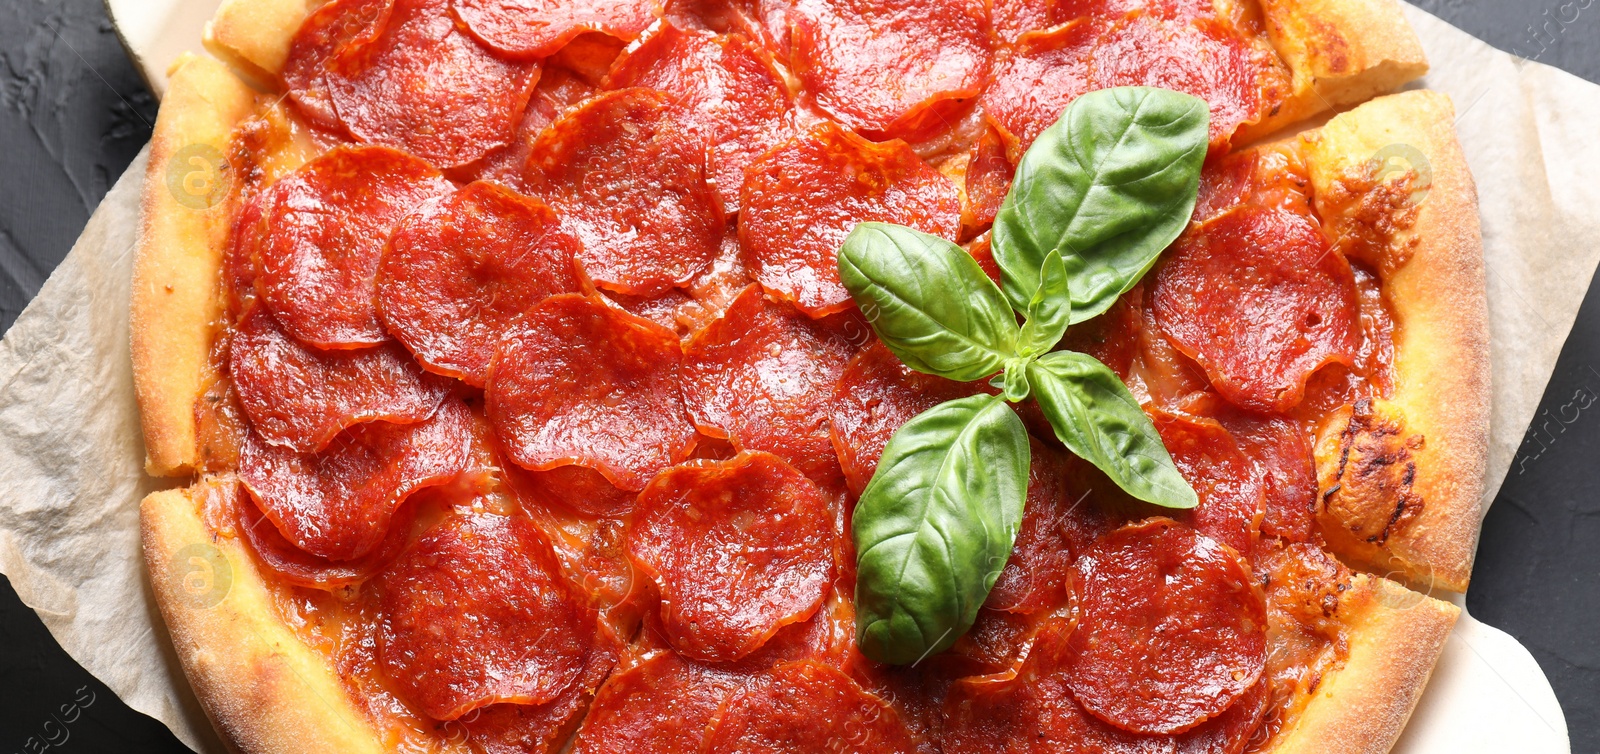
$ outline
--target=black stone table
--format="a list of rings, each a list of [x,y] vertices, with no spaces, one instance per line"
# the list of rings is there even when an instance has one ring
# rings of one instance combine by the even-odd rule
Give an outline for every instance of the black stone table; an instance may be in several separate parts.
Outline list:
[[[149,137],[157,106],[120,47],[100,0],[0,0],[0,331],[7,329],[71,246],[98,202]],[[1600,752],[1600,492],[1600,334],[1600,293],[1591,290],[1556,368],[1532,430],[1486,523],[1467,607],[1479,619],[1514,635],[1530,649],[1549,677],[1566,713],[1574,752]],[[130,710],[56,646],[41,623],[6,584],[0,590],[0,752],[185,752],[161,724]],[[1420,0],[1419,5],[1498,47],[1600,82],[1600,8],[1591,0]],[[76,717],[61,711],[77,704]]]

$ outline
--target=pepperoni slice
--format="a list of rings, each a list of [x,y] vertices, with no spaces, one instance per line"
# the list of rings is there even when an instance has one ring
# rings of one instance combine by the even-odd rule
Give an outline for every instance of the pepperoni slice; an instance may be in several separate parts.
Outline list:
[[[858,222],[879,221],[905,225],[955,241],[961,229],[959,196],[953,183],[926,164],[903,141],[873,144],[830,123],[823,123],[761,157],[747,170],[738,228],[740,241],[756,280],[774,295],[790,300],[812,317],[820,317],[852,307],[850,295],[839,280],[836,257],[840,244]]]
[[[381,343],[389,338],[379,324],[375,305],[376,275],[384,245],[395,225],[417,205],[454,189],[437,170],[413,156],[384,146],[338,147],[274,184],[263,217],[270,234],[259,240],[255,250],[261,277],[258,285],[267,304],[287,332],[303,342],[322,348],[352,348]]]
[[[788,114],[792,106],[786,89],[766,54],[743,35],[720,36],[682,31],[669,24],[662,24],[614,65],[605,82],[605,88],[650,87],[678,95],[690,109],[692,120],[709,144],[711,173],[727,213],[737,212],[745,168],[762,154],[789,136]]]
[[[599,690],[579,732],[573,750],[573,754],[657,754],[661,752],[698,752],[705,737],[706,728],[725,701],[742,686],[744,679],[737,675],[719,672],[684,660],[673,651],[659,651],[626,670],[613,674]]]
[[[257,265],[259,245],[271,234],[264,222],[264,214],[270,209],[273,193],[270,189],[253,193],[242,205],[231,229],[223,259],[221,273],[229,294],[228,302],[231,313],[236,314],[245,310],[255,298],[255,288],[259,273]]]
[[[1256,166],[1258,150],[1229,154],[1220,158],[1207,159],[1201,173],[1196,204],[1190,221],[1197,224],[1215,217],[1230,208],[1247,200],[1251,191]]]
[[[742,454],[726,461],[697,461],[674,467],[657,476],[639,495],[635,517],[628,530],[628,551],[635,564],[656,583],[661,595],[660,617],[670,643],[685,656],[708,661],[733,661],[751,654],[783,627],[811,616],[822,602],[834,571],[836,530],[832,506],[809,480],[774,455],[759,452]]]
[[[428,421],[404,425],[373,421],[350,428],[321,452],[304,454],[261,442],[249,433],[241,447],[238,474],[265,513],[294,545],[308,553],[332,560],[353,560],[367,555],[384,540],[396,509],[416,490],[447,483],[465,471],[469,461],[472,417],[461,401],[448,398]]]
[[[527,520],[489,514],[466,514],[453,517],[429,530],[383,577],[378,644],[380,666],[389,682],[433,719],[452,720],[472,710],[495,703],[542,704],[555,700],[579,679],[593,650],[596,628],[595,617],[569,592],[547,543]]]
[[[679,312],[694,302],[693,297],[687,292],[677,289],[670,289],[654,297],[634,296],[612,293],[604,296],[624,310],[672,330],[680,331]]]
[[[618,293],[610,296],[626,309],[676,330],[684,337],[692,335],[723,315],[739,294],[753,282],[744,263],[736,234],[729,230],[716,261],[693,278],[682,290],[670,291],[656,298],[628,297]]]
[[[1134,290],[1144,290],[1137,315],[1139,323],[1134,331],[1137,351],[1129,373],[1131,379],[1143,385],[1143,390],[1153,405],[1183,407],[1198,396],[1206,395],[1211,386],[1205,370],[1177,348],[1159,326],[1151,304],[1152,294],[1143,282]]]
[[[1254,123],[1281,102],[1287,89],[1288,73],[1273,53],[1252,45],[1215,19],[1167,20],[1151,14],[1132,14],[1110,28],[1101,38],[1092,55],[1094,89],[1122,86],[1153,86],[1187,93],[1205,100],[1211,109],[1210,132],[1213,147],[1227,143],[1239,126]]]
[[[1266,653],[1266,613],[1263,599],[1239,558],[1213,540],[1169,520],[1155,519],[1111,532],[1075,563],[1080,612],[1079,624],[1069,639],[1062,660],[1074,698],[1092,714],[1127,731],[1155,734],[1183,732],[1221,713],[1252,688],[1263,675]]]
[[[1057,665],[1061,636],[1071,630],[1071,622],[1059,621],[1041,629],[1040,637],[1017,672],[962,679],[953,685],[944,703],[944,748],[951,751],[1002,751],[1018,754],[1055,754],[1059,752],[1118,754],[1171,754],[1171,740],[1137,735],[1113,728],[1085,712],[1072,696],[1068,681]]]
[[[1209,721],[1174,738],[1175,754],[1241,754],[1252,742],[1265,717],[1273,699],[1270,682],[1264,677],[1226,711]]]
[[[1216,13],[1211,0],[1056,0],[1050,15],[1059,22],[1080,17],[1112,17],[1119,18],[1138,11],[1162,19],[1192,20],[1202,18],[1214,18]]]
[[[851,492],[859,496],[870,481],[885,447],[894,433],[915,416],[942,403],[986,390],[982,383],[960,383],[911,370],[875,338],[872,343],[852,358],[838,380],[831,403],[830,439],[837,454]]]
[[[558,66],[545,66],[510,144],[486,157],[475,166],[481,168],[475,172],[468,171],[474,179],[495,181],[510,186],[521,186],[526,165],[537,137],[566,111],[594,94],[595,88],[572,72]]]
[[[1036,440],[1031,440],[1031,459],[1028,490],[1022,522],[1012,551],[985,604],[987,608],[1010,612],[1031,613],[1059,606],[1065,601],[1073,560],[1113,526],[1112,521],[1081,495],[1075,495],[1069,490],[1067,460],[1060,452]]]
[[[672,289],[654,297],[631,296],[613,293],[606,296],[630,312],[677,331],[685,339],[723,315],[729,305],[752,281],[743,261],[736,234],[730,229],[715,260],[680,289]]]
[[[619,489],[599,472],[580,465],[563,465],[544,471],[528,471],[512,466],[504,469],[507,482],[525,502],[540,506],[562,508],[582,515],[596,517],[621,517],[631,510],[636,493]]]
[[[1100,87],[1093,85],[1089,70],[1089,59],[1101,30],[1095,23],[1079,23],[1023,34],[996,62],[993,80],[980,99],[989,122],[998,129],[1011,163],[1015,164],[1040,133],[1058,120],[1070,102],[1083,94]]]
[[[548,64],[569,70],[578,78],[592,86],[598,88],[613,65],[630,42],[599,32],[586,32],[576,37],[547,60]]]
[[[656,622],[648,618],[635,647],[647,647],[641,660],[612,675],[599,690],[574,744],[574,754],[655,754],[659,752],[699,752],[709,723],[728,698],[769,669],[784,662],[827,657],[829,652],[841,646],[854,644],[854,624],[833,607],[844,607],[843,600],[832,599],[808,621],[784,628],[760,650],[737,663],[712,666],[690,661],[668,649]]]
[[[869,4],[844,0],[799,0],[788,10],[792,31],[792,61],[797,77],[817,106],[850,129],[885,137],[915,134],[932,124],[940,124],[960,101],[976,96],[987,80],[992,54],[987,3],[977,0],[881,0]]]
[[[409,541],[413,507],[409,506],[399,509],[389,521],[388,532],[382,543],[360,558],[346,561],[334,561],[310,554],[289,541],[240,486],[240,497],[234,505],[237,524],[259,560],[274,574],[288,583],[311,588],[329,590],[359,583],[378,573],[402,552]]]
[[[792,752],[800,754],[816,751],[820,742],[847,742],[853,754],[903,753],[918,750],[918,741],[894,707],[867,691],[841,671],[815,662],[805,661],[781,664],[732,698],[715,721],[702,750],[711,754],[774,753]]]
[[[470,750],[476,754],[557,754],[581,721],[589,697],[569,691],[554,701],[542,705],[496,704],[479,709],[460,719],[460,729],[465,731]]]
[[[1058,619],[1055,614],[1042,611],[1027,614],[986,608],[980,610],[971,628],[937,662],[949,663],[952,676],[984,675],[1017,669],[1028,656],[1041,630]]]
[[[810,618],[783,626],[755,651],[735,661],[709,663],[694,661],[695,665],[731,674],[740,674],[747,677],[764,672],[781,663],[805,660],[813,660],[838,667],[846,667],[854,656],[855,636],[855,613],[851,598],[841,593],[838,587],[843,581],[836,579],[823,601]],[[635,647],[651,651],[674,647],[660,610],[650,610],[643,615],[640,629],[635,639]]]
[[[472,35],[494,50],[518,58],[542,58],[552,55],[584,32],[598,32],[624,40],[633,40],[654,21],[651,11],[652,3],[643,0],[526,0],[519,2],[500,0],[452,0],[453,8]]]
[[[506,62],[494,56],[458,28],[449,11],[449,0],[393,0],[393,9],[379,34],[354,38],[326,63],[326,83],[341,124],[359,140],[404,149],[440,166],[451,167],[472,162],[510,141],[540,72],[538,64]]]
[[[341,431],[359,423],[382,420],[399,423],[416,423],[432,415],[448,391],[443,381],[422,371],[399,344],[390,343],[362,350],[316,351],[292,340],[262,306],[254,306],[242,317],[231,340],[229,369],[242,408],[262,441],[304,453],[320,451]]]
[[[809,619],[789,625],[780,630],[757,651],[734,663],[721,664],[717,667],[728,671],[748,673],[764,671],[782,663],[809,660],[837,667],[845,667],[855,651],[855,613],[851,595],[840,592],[842,581],[836,579],[823,603]]]
[[[573,260],[580,246],[548,206],[493,183],[476,182],[409,215],[395,230],[379,267],[378,295],[381,314],[385,327],[414,353],[425,369],[483,387],[494,348],[515,319],[550,295],[580,290],[581,281]]]
[[[324,129],[342,129],[332,99],[325,73],[327,63],[348,44],[354,41],[368,41],[376,36],[385,28],[395,0],[333,0],[316,9],[302,24],[292,39],[281,75],[289,97],[299,108],[308,121]]]
[[[1202,171],[1197,202],[1192,221],[1197,224],[1210,219],[1239,204],[1275,206],[1291,211],[1299,211],[1311,205],[1309,193],[1310,180],[1303,156],[1291,146],[1283,148],[1261,147],[1208,160]]]
[[[501,341],[488,381],[486,411],[494,430],[514,462],[530,470],[545,471],[571,463],[592,468],[622,489],[639,490],[657,472],[689,456],[696,435],[679,393],[679,367],[683,352],[674,333],[624,311],[594,295],[564,294],[548,298],[530,313]]]
[[[1299,422],[1281,417],[1225,409],[1215,412],[1217,421],[1237,440],[1239,450],[1261,467],[1265,501],[1265,511],[1260,526],[1262,533],[1292,542],[1307,542],[1311,540],[1317,487],[1310,431]]]
[[[1232,434],[1214,420],[1192,418],[1153,408],[1153,421],[1180,472],[1198,494],[1200,502],[1196,508],[1185,513],[1183,519],[1200,532],[1229,546],[1239,553],[1249,555],[1259,534],[1264,502],[1262,471],[1242,450]]]
[[[1255,684],[1237,703],[1212,720],[1180,735],[1141,735],[1120,730],[1087,713],[1074,698],[1068,679],[1059,662],[1062,647],[1073,625],[1067,620],[1053,619],[1040,628],[1036,640],[1021,666],[1010,672],[963,679],[954,683],[943,705],[945,751],[1004,751],[1013,754],[1059,754],[1063,752],[1105,754],[1240,754],[1250,742],[1271,697],[1266,679]]]
[[[992,25],[996,35],[1001,41],[1009,43],[1014,42],[1025,33],[1053,26],[1054,7],[1059,5],[1065,0],[993,0],[991,9]]]
[[[1359,344],[1358,306],[1353,273],[1343,256],[1331,250],[1315,218],[1303,213],[1256,206],[1236,208],[1182,236],[1157,275],[1151,301],[1157,327],[1184,353],[1203,366],[1216,390],[1236,406],[1263,411],[1288,411],[1301,401],[1308,376],[1327,363],[1353,364]]]
[[[759,42],[766,49],[779,53],[788,49],[788,0],[666,0],[662,4],[662,17],[668,23],[681,29],[714,31],[718,33],[739,33]]]
[[[750,286],[733,301],[722,318],[701,329],[684,351],[683,397],[699,429],[710,437],[730,439],[739,450],[765,450],[776,454],[822,483],[831,483],[842,475],[829,438],[828,419],[835,386],[852,353],[850,347],[786,305],[766,299],[757,286]]]
[[[511,487],[530,519],[550,543],[567,576],[596,608],[615,634],[631,636],[638,625],[649,591],[636,582],[635,571],[627,556],[625,544],[625,523],[622,519],[587,516],[574,513],[569,509],[530,504],[516,484]]]
[[[563,116],[540,135],[530,155],[525,183],[530,192],[549,200],[584,245],[580,257],[589,276],[601,287],[625,294],[652,295],[689,280],[715,257],[723,238],[724,220],[706,172],[704,140],[689,126],[690,114],[663,93],[647,88],[632,88],[599,95]]]
[[[618,640],[601,630],[577,681],[552,701],[542,704],[493,704],[458,719],[472,751],[482,754],[555,754],[561,751],[576,729],[595,692],[615,666]]]
[[[1015,171],[1007,157],[1003,138],[994,128],[986,128],[970,150],[964,181],[965,200],[963,204],[962,219],[964,237],[975,236],[991,226],[1005,197],[1009,192]]]

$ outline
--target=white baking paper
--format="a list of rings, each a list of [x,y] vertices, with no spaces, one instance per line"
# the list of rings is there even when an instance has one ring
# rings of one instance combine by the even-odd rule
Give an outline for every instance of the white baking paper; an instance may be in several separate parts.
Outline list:
[[[149,149],[145,150],[104,198],[72,250],[0,342],[0,566],[23,602],[33,608],[64,649],[133,708],[166,723],[183,742],[196,749],[223,751],[183,678],[150,592],[139,547],[138,501],[165,484],[143,474],[144,451],[132,384],[128,308],[133,255],[137,240],[139,195]]]
[[[139,193],[146,157],[140,156],[104,200],[76,245],[0,344],[0,568],[62,646],[132,707],[165,722],[186,744],[203,751],[222,751],[187,687],[170,649],[143,573],[137,535],[137,503],[162,483],[142,475],[143,449],[131,381],[127,308]],[[1479,187],[1487,267],[1494,385],[1491,458],[1485,500],[1493,499],[1531,420],[1600,257],[1600,160],[1600,88],[1552,68],[1503,54],[1418,9],[1407,8],[1435,71],[1421,85],[1452,95],[1459,113],[1458,132]],[[1504,633],[1463,616],[1397,751],[1413,754],[1497,752],[1568,753],[1565,720],[1547,681],[1528,651]]]

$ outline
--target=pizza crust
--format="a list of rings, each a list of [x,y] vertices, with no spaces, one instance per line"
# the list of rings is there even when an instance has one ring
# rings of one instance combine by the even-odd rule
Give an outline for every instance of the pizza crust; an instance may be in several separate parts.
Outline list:
[[[205,29],[203,40],[207,50],[228,63],[259,87],[269,90],[282,90],[280,73],[287,58],[292,39],[306,18],[322,4],[322,0],[224,0]]]
[[[221,736],[236,750],[258,754],[316,751],[378,754],[388,748],[352,700],[325,657],[304,644],[278,616],[269,591],[253,559],[239,539],[215,535],[200,513],[205,495],[226,489],[202,482],[187,490],[168,490],[150,494],[140,506],[143,549],[153,591],[189,681]]]
[[[146,470],[155,476],[179,476],[193,472],[198,458],[194,405],[204,383],[221,307],[219,278],[222,255],[238,205],[239,170],[227,162],[229,142],[234,126],[254,112],[254,92],[217,60],[185,55],[175,63],[170,85],[155,126],[142,200],[142,226],[132,280],[131,304],[132,360],[146,448]]]
[[[1269,40],[1292,73],[1290,91],[1284,102],[1261,122],[1240,127],[1235,143],[1246,143],[1321,113],[1352,105],[1394,90],[1424,75],[1429,68],[1419,41],[1394,0],[1260,0]]]
[[[1398,739],[1424,689],[1460,611],[1455,605],[1412,591],[1387,579],[1355,574],[1351,590],[1341,597],[1339,610],[1348,631],[1348,655],[1340,668],[1325,675],[1297,716],[1280,732],[1267,750],[1279,754],[1381,754],[1390,750]]]
[[[1490,367],[1484,271],[1475,186],[1454,132],[1454,109],[1447,95],[1425,91],[1410,91],[1373,100],[1331,120],[1325,127],[1303,136],[1319,212],[1326,223],[1346,221],[1382,234],[1388,241],[1374,260],[1395,319],[1393,396],[1370,407],[1377,421],[1392,422],[1400,428],[1393,454],[1373,453],[1374,474],[1383,461],[1412,465],[1394,467],[1409,490],[1389,490],[1393,495],[1413,495],[1409,510],[1396,509],[1407,500],[1377,500],[1371,511],[1390,518],[1389,535],[1378,543],[1343,535],[1322,521],[1331,549],[1351,564],[1427,586],[1463,592],[1469,581],[1482,515],[1481,497],[1488,450]],[[1353,455],[1338,456],[1330,437],[1355,435],[1348,422],[1325,427],[1318,449],[1320,510],[1359,489],[1352,485]],[[1394,204],[1425,189],[1410,173],[1430,176],[1425,193],[1409,207]],[[1343,460],[1347,477],[1329,479]],[[1411,161],[1426,163],[1406,170],[1395,167]],[[1372,175],[1394,170],[1372,185]],[[1369,191],[1351,192],[1366,181]]]

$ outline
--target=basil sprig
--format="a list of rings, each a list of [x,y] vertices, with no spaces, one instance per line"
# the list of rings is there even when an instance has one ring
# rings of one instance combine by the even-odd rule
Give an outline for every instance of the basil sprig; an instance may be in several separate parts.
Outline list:
[[[904,665],[946,649],[968,630],[1011,553],[1022,519],[1031,460],[1026,430],[1008,403],[1034,398],[1060,441],[1138,499],[1170,508],[1193,508],[1199,499],[1178,471],[1149,418],[1116,374],[1089,355],[1054,350],[1070,325],[1100,314],[1140,279],[1188,222],[1196,200],[1199,172],[1207,147],[1208,108],[1203,101],[1176,92],[1137,86],[1084,94],[1026,152],[993,229],[992,245],[1005,289],[995,285],[965,250],[948,240],[892,224],[860,223],[848,235],[837,254],[840,277],[884,345],[913,370],[962,382],[989,378],[1001,396],[983,394],[946,402],[913,418],[892,436],[853,514],[852,531],[857,550],[858,644],[867,657]]]

